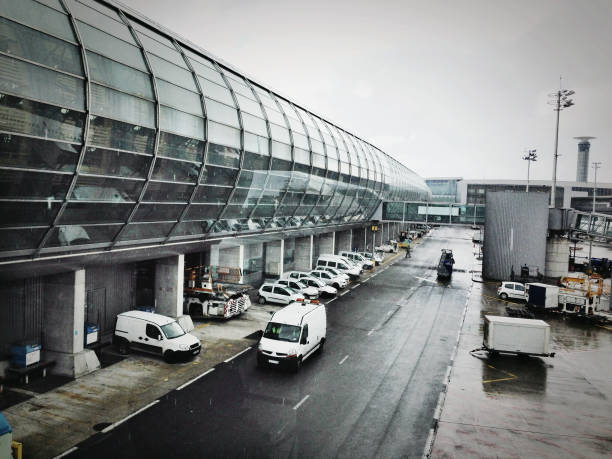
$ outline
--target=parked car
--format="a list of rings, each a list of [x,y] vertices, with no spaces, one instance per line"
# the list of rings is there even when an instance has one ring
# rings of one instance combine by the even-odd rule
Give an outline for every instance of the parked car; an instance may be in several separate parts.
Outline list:
[[[310,299],[314,299],[318,298],[319,294],[318,289],[314,287],[310,287],[306,284],[298,280],[290,279],[284,279],[282,278],[278,280],[275,283],[289,287],[295,291],[299,292],[303,294],[305,298]]]
[[[181,356],[198,355],[201,350],[201,344],[199,339],[184,330],[177,320],[163,315],[148,312],[132,310],[122,313],[117,316],[113,338],[113,342],[119,349],[119,353],[126,354],[132,350],[136,350],[164,357],[167,361],[171,361],[176,357]]]
[[[289,304],[301,298],[302,294],[287,286],[275,283],[263,283],[258,292],[259,296],[258,300],[260,304],[264,304],[267,302],[271,302],[285,304]]]
[[[311,276],[309,272],[295,271],[284,272],[280,279],[293,279],[298,280],[303,283],[311,287],[317,288],[320,296],[326,295],[335,296],[337,293],[337,289],[327,284],[323,281],[315,277]],[[347,278],[348,281],[348,275]]]
[[[316,270],[321,270],[326,271],[330,273],[334,276],[335,276],[339,277],[343,279],[348,283],[350,279],[350,275],[346,274],[335,268],[323,266],[317,266]]]
[[[374,262],[368,259],[357,252],[341,251],[339,255],[347,258],[356,264],[362,266],[362,269],[369,269],[369,270],[374,268]]]
[[[380,265],[382,263],[383,259],[383,258],[380,253],[374,252],[374,254],[373,254],[369,252],[357,252],[365,258],[369,260],[374,262],[376,266]]]
[[[358,278],[362,270],[358,267],[354,265],[350,262],[338,256],[334,255],[321,255],[317,260],[317,268],[322,267],[330,267],[335,268],[341,272],[345,273],[353,278]]]
[[[297,372],[301,368],[303,361],[310,357],[316,350],[323,348],[326,338],[326,310],[324,305],[315,300],[311,302],[295,302],[275,313],[271,318],[264,331],[261,339],[257,348],[257,366],[269,366],[288,367]]]
[[[327,284],[332,286],[337,289],[344,288],[349,284],[346,279],[336,276],[331,273],[327,271],[321,270],[315,270],[310,272],[310,275],[317,278],[321,280]]]
[[[525,288],[524,284],[515,282],[502,282],[501,286],[497,289],[497,296],[502,299],[515,298],[515,299],[526,300],[526,295]]]

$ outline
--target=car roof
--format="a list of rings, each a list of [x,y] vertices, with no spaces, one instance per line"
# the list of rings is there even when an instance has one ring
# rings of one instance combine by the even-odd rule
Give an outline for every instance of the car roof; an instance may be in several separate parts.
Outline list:
[[[170,318],[166,316],[159,314],[148,312],[136,310],[132,310],[119,314],[118,317],[126,317],[144,320],[154,323],[157,325],[162,326],[175,321],[175,319]]]
[[[301,323],[304,316],[318,308],[323,306],[321,303],[316,303],[294,302],[278,311],[271,317],[270,321],[286,324],[299,326]]]

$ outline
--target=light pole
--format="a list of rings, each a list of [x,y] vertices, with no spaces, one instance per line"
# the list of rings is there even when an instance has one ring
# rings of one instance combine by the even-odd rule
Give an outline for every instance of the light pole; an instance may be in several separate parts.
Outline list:
[[[575,103],[568,97],[576,93],[572,90],[560,89],[556,92],[548,95],[552,98],[548,103],[554,106],[553,110],[557,112],[556,123],[554,153],[553,170],[553,182],[551,194],[551,204],[554,209],[556,206],[556,175],[558,152],[559,115],[561,110],[570,107]]]
[[[593,227],[594,218],[596,201],[597,171],[601,166],[601,162],[592,162],[592,166],[594,170],[594,180],[593,195],[592,210],[590,222],[590,231],[592,232],[594,228]],[[593,237],[592,233],[589,237],[589,267],[592,267],[591,261],[592,249],[592,243]]]
[[[593,196],[592,209],[592,213],[595,213],[596,197],[597,175],[597,171],[601,166],[601,162],[594,162],[593,161],[592,166],[594,170],[594,179]]]
[[[530,166],[531,162],[535,162],[537,160],[537,156],[536,151],[535,149],[531,150],[528,150],[528,153],[521,159],[528,161],[527,182],[526,192],[528,193],[529,191],[530,169]]]

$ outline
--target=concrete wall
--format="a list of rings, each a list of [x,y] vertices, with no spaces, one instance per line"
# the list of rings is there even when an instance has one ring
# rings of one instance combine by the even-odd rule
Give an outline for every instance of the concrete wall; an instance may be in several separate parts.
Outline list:
[[[569,248],[570,244],[567,238],[552,237],[547,240],[546,247],[545,276],[555,278],[567,275],[569,267]]]
[[[320,254],[333,254],[335,246],[335,232],[331,232],[329,233],[325,233],[314,237],[314,250],[313,265]]]
[[[244,246],[243,265],[243,282],[258,287],[263,282],[264,260],[264,243],[255,243],[253,244],[247,244]]]
[[[335,253],[339,253],[342,251],[352,251],[352,230],[345,230],[336,232],[335,237],[336,241],[335,246]]]
[[[490,279],[501,280],[506,280],[510,279],[512,268],[518,276],[522,265],[528,265],[533,269],[538,268],[542,273],[545,267],[546,241],[548,222],[548,194],[535,192],[486,192],[486,200],[483,271],[483,276]]]
[[[302,271],[310,271],[312,268],[313,260],[312,262],[313,254],[314,236],[310,236],[295,238],[295,247],[294,260],[295,270]]]
[[[265,258],[264,277],[267,278],[280,276],[284,269],[283,262],[284,241],[282,240],[267,242],[264,244]]]
[[[184,254],[156,260],[155,271],[155,307],[157,313],[166,315],[172,317],[176,317],[183,314],[183,295],[184,273]]]
[[[85,269],[46,277],[44,286],[46,301],[44,319],[43,359],[48,360],[55,360],[56,364],[52,371],[57,374],[73,377],[77,377],[90,372],[100,367],[96,354],[92,351],[84,349],[85,295]]]

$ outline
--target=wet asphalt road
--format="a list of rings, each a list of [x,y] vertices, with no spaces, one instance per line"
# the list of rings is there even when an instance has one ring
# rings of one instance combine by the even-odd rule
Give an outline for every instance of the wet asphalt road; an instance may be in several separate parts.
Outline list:
[[[97,434],[82,444],[70,457],[328,457],[420,457],[423,452],[468,295],[471,288],[472,246],[470,230],[455,228],[442,228],[435,231],[416,248],[411,259],[402,259],[386,268],[378,268],[376,275],[350,289],[327,306],[328,326],[326,349],[307,360],[298,374],[256,368],[254,347],[229,362],[220,363],[214,370],[183,389],[170,392],[156,404],[106,433]],[[450,283],[437,283],[435,269],[441,248],[453,248],[457,269]]]

